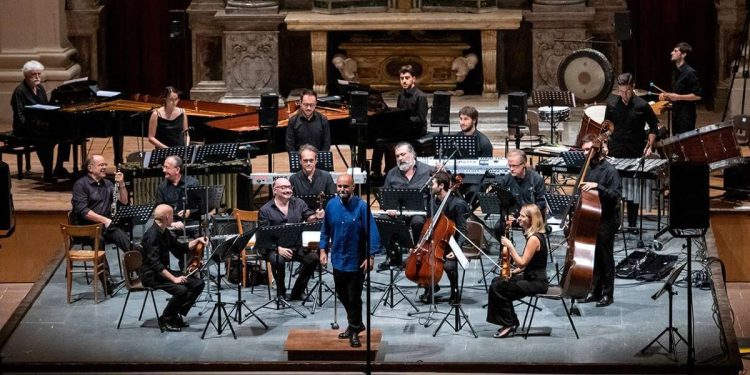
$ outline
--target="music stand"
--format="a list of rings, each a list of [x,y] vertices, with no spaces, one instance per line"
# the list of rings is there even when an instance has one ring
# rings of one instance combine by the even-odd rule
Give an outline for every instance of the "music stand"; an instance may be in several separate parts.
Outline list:
[[[146,223],[150,218],[152,213],[156,206],[155,204],[148,204],[146,205],[130,205],[118,207],[116,214],[112,217],[112,224],[117,226],[123,228]]]
[[[671,355],[673,360],[676,361],[676,348],[680,341],[688,343],[682,335],[678,332],[677,328],[673,326],[673,296],[677,294],[677,293],[673,288],[674,283],[681,272],[690,261],[690,258],[680,266],[674,269],[662,287],[651,298],[656,301],[660,296],[666,292],[669,296],[668,319],[668,327],[664,329],[661,333],[640,351],[641,353],[645,353],[646,350],[656,343],[667,351],[667,354]],[[664,334],[668,334],[669,340],[669,344],[668,348],[666,347],[658,341]]]
[[[204,213],[207,214],[212,210],[217,210],[220,206],[224,191],[224,186],[218,185],[214,185],[210,186],[200,186],[188,187],[186,188],[187,200],[186,209],[196,209],[200,207],[205,210]]]
[[[237,159],[237,152],[239,147],[237,143],[219,143],[215,144],[206,144],[196,150],[196,154],[194,159],[194,163],[212,163],[235,160]]]
[[[381,206],[383,210],[390,210],[388,209],[398,210],[402,215],[404,210],[411,211],[426,211],[424,196],[419,189],[405,189],[383,188],[381,191],[382,202]]]
[[[537,107],[549,104],[551,113],[550,120],[550,139],[553,145],[555,142],[555,134],[556,130],[555,117],[555,105],[571,107],[575,107],[575,97],[571,91],[564,91],[556,90],[546,91],[532,90],[532,105]]]
[[[317,155],[317,159],[316,168],[330,172],[333,171],[333,155],[331,151],[318,151]],[[289,151],[289,169],[291,173],[297,172],[301,169],[301,165],[300,161],[299,152],[295,151]]]
[[[414,247],[412,235],[409,227],[402,219],[380,218],[374,218],[380,236],[382,245],[386,249],[390,262],[389,273],[390,271],[390,279],[389,284],[378,302],[371,311],[373,315],[377,309],[381,304],[393,308],[401,302],[405,300],[419,313],[419,309],[405,294],[396,283],[394,272],[401,267],[402,261],[402,254],[400,250],[402,248],[410,249]],[[401,298],[394,303],[394,297],[395,293],[401,294]]]
[[[288,224],[282,225],[259,227],[256,234],[256,247],[259,249],[267,249],[276,248],[276,246],[281,246],[289,248],[297,248],[301,246],[301,235],[304,229],[309,227],[303,224]],[[297,309],[287,301],[284,296],[280,296],[278,292],[276,296],[264,304],[252,312],[254,312],[266,307],[272,303],[276,303],[276,309],[289,308],[304,318],[307,316]],[[285,280],[277,280],[277,283],[283,283]]]
[[[580,168],[584,165],[586,160],[586,156],[584,152],[580,151],[567,151],[560,154],[566,166],[576,168]]]
[[[148,161],[144,161],[144,164],[149,168],[159,168],[162,166],[165,159],[170,156],[178,156],[183,159],[184,164],[193,164],[193,157],[195,153],[195,146],[179,146],[175,147],[156,149],[151,151]]]
[[[562,218],[567,208],[572,204],[573,196],[561,194],[546,193],[544,197],[551,216],[558,219]]]
[[[473,136],[468,136],[461,134],[453,134],[451,135],[437,135],[434,137],[435,145],[434,144],[435,150],[442,150],[442,154],[453,154],[457,149],[461,159],[474,159],[478,158],[477,151],[477,139]]]

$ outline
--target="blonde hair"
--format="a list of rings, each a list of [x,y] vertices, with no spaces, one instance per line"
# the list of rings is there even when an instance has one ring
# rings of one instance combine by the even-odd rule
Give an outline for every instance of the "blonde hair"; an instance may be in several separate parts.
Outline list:
[[[541,211],[537,205],[533,204],[528,204],[521,207],[521,212],[524,212],[531,220],[531,225],[525,233],[526,236],[529,237],[536,233],[544,233],[546,232],[544,220]]]

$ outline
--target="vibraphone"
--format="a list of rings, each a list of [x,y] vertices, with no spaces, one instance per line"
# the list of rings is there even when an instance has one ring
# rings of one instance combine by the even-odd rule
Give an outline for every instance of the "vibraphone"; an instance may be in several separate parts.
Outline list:
[[[483,177],[490,177],[483,182],[490,182],[498,177],[509,173],[509,169],[507,159],[496,157],[482,157],[474,159],[451,159],[446,161],[446,169],[456,173],[460,173],[464,174],[464,183],[479,183]],[[418,157],[417,160],[432,166],[434,166],[441,161],[432,157]]]
[[[643,209],[647,211],[651,210],[653,202],[658,196],[652,193],[661,187],[663,182],[667,179],[668,163],[668,159],[644,159],[642,169],[640,159],[628,158],[608,158],[608,160],[618,171],[622,179],[623,195],[625,199],[643,203]],[[562,157],[552,157],[544,160],[536,165],[537,171],[546,176],[550,176],[554,173],[576,174],[580,173],[581,167],[567,166]],[[643,191],[646,199],[641,200],[640,194],[641,190],[640,182],[643,182]]]
[[[250,174],[252,166],[244,160],[237,160],[227,162],[196,164],[188,164],[187,169],[189,176],[195,177],[202,186],[220,185],[224,187],[224,194],[220,203],[228,208],[236,208],[239,192],[237,187],[238,173]],[[143,204],[155,202],[156,191],[160,183],[165,180],[162,169],[158,168],[142,169],[140,163],[124,163],[118,168],[123,172],[128,188],[132,195],[134,204]]]

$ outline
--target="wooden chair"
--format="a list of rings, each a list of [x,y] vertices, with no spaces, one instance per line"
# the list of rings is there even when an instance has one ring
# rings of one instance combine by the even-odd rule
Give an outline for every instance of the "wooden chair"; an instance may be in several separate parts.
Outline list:
[[[106,257],[104,249],[102,248],[99,240],[102,230],[102,224],[85,225],[81,226],[61,224],[61,232],[63,237],[66,255],[67,302],[71,304],[72,277],[74,273],[82,273],[87,274],[92,271],[93,277],[92,286],[93,284],[95,302],[98,303],[98,294],[97,281],[103,281],[106,277]],[[83,250],[73,249],[72,241],[72,237],[85,237],[90,238],[93,244],[92,250]],[[93,262],[93,267],[90,271],[86,266],[82,269],[73,267],[76,262],[82,262],[85,266],[86,262]],[[105,296],[108,292],[106,282],[103,285]]]
[[[470,240],[481,249],[487,249],[487,241],[484,235],[484,227],[479,223],[469,219],[466,224],[466,234],[469,240]],[[472,261],[478,259],[480,264],[480,268],[483,276],[481,281],[483,281],[485,291],[488,291],[488,285],[486,279],[486,275],[484,271],[483,258],[482,253],[466,240],[462,247],[462,251],[468,260]],[[465,275],[466,270],[464,270],[462,278],[461,289],[463,289],[463,278]]]
[[[136,292],[146,292],[141,308],[138,320],[141,321],[145,306],[149,296],[150,295],[153,304],[155,315],[158,321],[159,314],[157,309],[153,292],[153,288],[143,286],[143,284],[139,274],[139,269],[142,264],[142,254],[138,251],[128,251],[123,255],[124,260],[125,276],[124,274],[125,285],[128,291],[116,329],[120,329],[121,324],[131,293]],[[163,332],[163,330],[159,324],[160,331]]]
[[[528,127],[528,133],[526,134],[521,133],[520,144],[525,142],[529,144],[529,147],[534,147],[539,146],[545,143],[545,137],[539,133],[539,116],[537,112],[532,110],[527,110],[527,119],[526,123]],[[509,130],[509,134],[505,138],[505,154],[507,155],[509,148],[509,143],[515,143],[516,141],[515,132]]]
[[[243,233],[246,225],[257,226],[258,218],[258,211],[249,211],[237,209],[232,210],[236,221],[239,235]],[[242,286],[247,287],[247,264],[248,260],[253,261],[260,262],[261,258],[259,253],[249,245],[241,251],[240,258],[242,269]],[[270,286],[272,285],[273,277],[270,271],[271,267],[269,262],[266,262],[266,266],[268,277],[268,281],[269,289],[268,287],[269,299],[270,297]]]

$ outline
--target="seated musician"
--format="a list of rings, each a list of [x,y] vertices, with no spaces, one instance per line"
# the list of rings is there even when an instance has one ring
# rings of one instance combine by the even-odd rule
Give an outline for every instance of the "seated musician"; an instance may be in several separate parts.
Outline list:
[[[170,253],[176,258],[181,259],[199,244],[206,245],[206,239],[201,237],[193,240],[187,244],[179,242],[167,229],[171,226],[174,214],[172,208],[165,204],[159,204],[153,212],[154,223],[143,235],[141,251],[143,262],[139,270],[144,286],[163,290],[172,295],[158,320],[160,327],[167,331],[179,331],[189,325],[184,319],[204,288],[204,281],[198,277],[196,273],[191,276],[180,275],[180,271],[174,271],[170,269]]]
[[[76,225],[85,225],[100,223],[104,225],[103,240],[109,243],[113,243],[123,252],[131,250],[135,247],[131,243],[129,237],[123,230],[112,223],[112,210],[118,205],[128,205],[128,194],[122,172],[115,173],[115,185],[109,180],[105,178],[107,174],[107,163],[102,155],[90,154],[84,162],[84,168],[88,173],[76,181],[72,189],[72,203],[71,222]],[[113,295],[116,286],[109,277],[109,270],[107,266],[106,271],[107,278],[106,282],[108,291]],[[114,198],[117,193],[119,200],[115,203]]]
[[[324,210],[312,211],[303,200],[292,196],[292,186],[287,178],[279,178],[274,181],[273,188],[274,198],[261,207],[259,213],[259,227],[316,221],[324,218]],[[310,278],[319,264],[318,255],[304,248],[292,249],[280,246],[270,249],[259,249],[265,259],[271,263],[273,275],[276,281],[277,291],[277,296],[285,299],[285,263],[294,260],[301,262],[301,269],[290,296],[290,300],[302,300],[304,291]]]
[[[411,144],[407,142],[403,142],[396,145],[395,150],[395,156],[397,160],[397,166],[392,168],[386,175],[383,188],[396,189],[419,189],[425,186],[433,171],[432,167],[416,160],[416,154]],[[413,240],[415,244],[418,242],[421,230],[425,220],[424,215],[413,215],[407,220],[411,229]],[[398,216],[398,211],[392,209],[387,211],[387,214],[392,217]],[[379,269],[387,269],[391,262],[387,261],[379,265]]]
[[[542,212],[536,204],[526,204],[521,209],[518,222],[523,229],[526,242],[523,253],[519,255],[512,242],[506,237],[501,237],[501,245],[507,247],[509,259],[514,263],[515,267],[511,271],[511,278],[505,279],[502,275],[493,279],[489,292],[486,322],[502,326],[492,337],[499,338],[510,337],[514,335],[519,322],[512,302],[523,297],[547,292],[548,282],[546,271],[548,253],[544,222]]]
[[[162,168],[164,174],[165,180],[161,182],[156,191],[155,198],[155,203],[160,204],[166,204],[172,207],[175,211],[173,220],[170,225],[170,229],[182,231],[187,221],[194,224],[200,218],[201,212],[200,208],[192,210],[184,209],[185,191],[186,188],[199,186],[198,180],[191,176],[182,176],[183,160],[178,156],[168,156],[164,161]]]
[[[22,72],[25,79],[14,89],[11,100],[11,105],[13,113],[13,132],[15,136],[29,139],[36,147],[36,152],[43,169],[43,183],[56,183],[56,177],[63,178],[68,178],[69,174],[63,163],[68,160],[70,151],[70,144],[66,142],[59,142],[58,147],[58,152],[54,170],[52,165],[55,144],[54,140],[34,137],[33,130],[34,124],[31,124],[25,113],[25,106],[48,103],[47,93],[42,83],[42,76],[45,68],[39,61],[31,60],[23,65]]]
[[[318,150],[312,145],[306,144],[299,147],[299,154],[301,169],[290,176],[290,181],[295,195],[317,195],[323,192],[327,197],[336,193],[336,186],[329,172],[322,170],[316,168],[317,162],[317,154]]]
[[[460,247],[463,244],[466,233],[466,220],[470,212],[469,206],[460,196],[451,193],[451,175],[445,171],[438,171],[432,178],[432,182],[430,188],[430,192],[435,198],[430,211],[434,213],[443,201],[447,199],[442,213],[449,219],[454,222],[456,231],[454,238]],[[450,247],[446,247],[444,255],[444,270],[449,280],[451,290],[449,300],[450,304],[461,303],[458,300],[458,263]],[[432,288],[428,285],[423,285],[426,291],[420,296],[420,300],[424,303],[431,303],[432,293],[439,291],[440,286],[436,283]]]
[[[475,107],[465,106],[459,112],[460,127],[462,135],[472,137],[476,139],[478,157],[493,157],[493,147],[488,137],[477,129],[478,119],[478,112]],[[464,195],[465,199],[473,209],[478,205],[477,194],[483,190],[481,184],[473,184],[463,183],[460,188],[460,192]]]
[[[156,149],[189,145],[190,141],[188,131],[188,117],[185,113],[184,109],[178,107],[180,91],[171,86],[167,86],[163,93],[164,101],[164,105],[152,111],[149,122],[148,137],[149,142],[154,145]]]
[[[589,134],[582,139],[582,148],[587,155],[591,152],[595,153],[592,157],[589,170],[581,184],[580,188],[584,191],[597,190],[601,204],[601,219],[596,241],[592,287],[591,293],[580,303],[597,302],[596,307],[604,307],[613,303],[614,281],[615,276],[614,249],[615,234],[620,224],[620,202],[622,194],[622,186],[619,174],[613,165],[607,161],[601,152],[601,145],[594,135]]]
[[[545,199],[546,189],[544,185],[544,181],[540,174],[527,166],[527,157],[524,151],[517,149],[509,151],[507,157],[510,173],[505,175],[500,178],[496,186],[497,187],[509,190],[515,199],[515,205],[508,208],[510,213],[518,213],[521,206],[529,204],[536,204],[541,212],[543,219],[546,212],[546,203]],[[494,225],[494,230],[495,238],[500,239],[505,233],[506,218],[500,218]]]
[[[297,151],[302,145],[309,144],[322,151],[329,151],[331,145],[330,128],[327,117],[315,110],[317,103],[317,95],[315,91],[307,89],[302,92],[300,104],[300,110],[294,115],[289,118],[286,133],[286,148],[287,152]]]
[[[608,156],[619,158],[637,158],[650,156],[658,131],[659,122],[650,105],[643,98],[634,95],[634,79],[631,73],[623,73],[618,76],[616,81],[617,87],[616,94],[610,96],[605,112],[605,120],[613,121],[615,128],[608,141]],[[628,226],[634,233],[639,211],[639,202],[634,202],[632,198],[626,201]],[[643,131],[647,124],[649,131]]]

